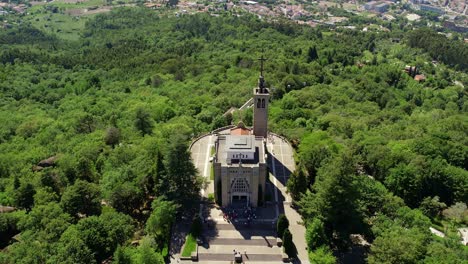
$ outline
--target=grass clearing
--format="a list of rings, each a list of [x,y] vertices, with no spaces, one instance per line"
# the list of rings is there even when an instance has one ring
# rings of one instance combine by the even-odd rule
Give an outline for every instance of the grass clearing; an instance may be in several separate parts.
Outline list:
[[[191,235],[193,234],[188,234],[186,238],[185,245],[184,243],[184,248],[181,254],[183,258],[184,257],[190,257],[192,252],[195,251],[196,247],[196,239]]]
[[[36,27],[36,28],[45,32],[53,34],[60,38],[68,40],[78,40],[80,36],[80,32],[85,28],[85,24],[88,19],[87,17],[74,17],[66,14],[56,13],[48,13],[38,12],[34,13],[27,17],[27,21]]]

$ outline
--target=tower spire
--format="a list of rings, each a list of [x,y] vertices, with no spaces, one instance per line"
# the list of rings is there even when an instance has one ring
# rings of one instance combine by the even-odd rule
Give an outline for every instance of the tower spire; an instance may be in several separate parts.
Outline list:
[[[253,125],[253,135],[265,138],[268,136],[268,126],[267,128],[268,114],[269,90],[266,86],[263,74],[264,74],[264,63],[267,59],[263,55],[263,50],[262,55],[258,60],[260,61],[260,74],[258,83],[258,87],[253,89],[254,112]]]

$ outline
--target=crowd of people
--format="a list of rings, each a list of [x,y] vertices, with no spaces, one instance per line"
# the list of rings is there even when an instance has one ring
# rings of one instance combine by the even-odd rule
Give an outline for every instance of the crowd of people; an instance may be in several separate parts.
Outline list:
[[[240,209],[229,208],[224,208],[223,211],[223,220],[229,223],[233,221],[235,221],[239,218],[245,219],[246,221],[245,220],[246,225],[250,224],[253,220],[257,218],[256,212],[257,211],[249,206],[245,206],[244,208]]]

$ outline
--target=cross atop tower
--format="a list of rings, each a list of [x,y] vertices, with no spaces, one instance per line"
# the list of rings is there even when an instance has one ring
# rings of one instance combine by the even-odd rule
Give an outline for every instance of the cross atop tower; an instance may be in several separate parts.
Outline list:
[[[263,69],[264,63],[264,61],[268,60],[267,59],[263,57],[263,53],[262,56],[258,59],[260,62],[261,63],[260,68],[260,76],[264,77],[263,76],[263,72],[264,68]]]
[[[265,91],[265,83],[263,74],[264,66],[264,61],[268,60],[267,59],[263,57],[263,53],[262,56],[258,59],[260,62],[260,73],[259,82],[258,87],[259,85],[259,91],[260,93],[264,93]]]

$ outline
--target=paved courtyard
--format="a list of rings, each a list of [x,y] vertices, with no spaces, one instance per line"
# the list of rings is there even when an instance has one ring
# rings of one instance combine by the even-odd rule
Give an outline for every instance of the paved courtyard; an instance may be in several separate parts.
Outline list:
[[[198,170],[201,176],[206,177],[209,181],[210,177],[210,172],[212,164],[210,161],[211,155],[211,150],[214,146],[214,142],[216,138],[216,135],[209,134],[202,137],[193,143],[190,149],[191,153],[191,156],[195,166]],[[214,186],[211,181],[206,189],[201,191],[203,197],[207,197],[209,193],[214,193]]]
[[[244,263],[282,263],[281,255],[283,251],[281,247],[276,246],[276,220],[279,214],[285,213],[289,219],[290,225],[289,229],[293,235],[293,240],[298,250],[298,260],[294,263],[309,263],[305,246],[305,228],[301,224],[301,217],[295,210],[290,207],[291,199],[286,192],[286,181],[295,168],[293,156],[293,150],[289,143],[278,136],[271,133],[267,140],[267,149],[269,153],[268,164],[270,173],[265,192],[270,198],[263,207],[259,207],[254,210],[256,218],[249,221],[242,216],[243,207],[231,208],[220,208],[212,204],[203,204],[201,210],[206,221],[203,234],[203,245],[199,247],[199,263],[215,264],[220,263],[231,263],[234,258],[234,250],[242,253]],[[210,179],[212,148],[216,139],[216,135],[209,134],[196,140],[191,147],[191,153],[193,161],[201,176]],[[214,186],[211,181],[207,188],[201,192],[204,197],[214,192]],[[223,216],[227,214],[234,214],[234,209],[236,217],[227,219]],[[177,263],[177,254],[172,262]],[[228,133],[229,129],[220,133]]]

